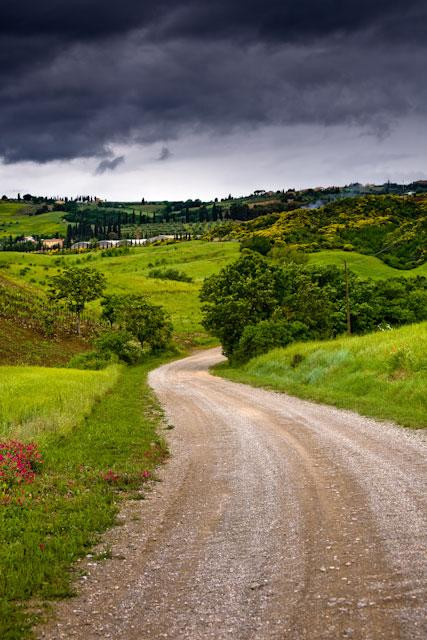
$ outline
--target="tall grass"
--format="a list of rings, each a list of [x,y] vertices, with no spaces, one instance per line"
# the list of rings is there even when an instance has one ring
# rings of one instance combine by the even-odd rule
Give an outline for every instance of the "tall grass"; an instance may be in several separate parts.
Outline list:
[[[65,434],[90,413],[95,403],[116,383],[119,373],[119,366],[112,366],[102,371],[91,371],[37,367],[24,367],[2,366],[0,370],[0,438],[36,439],[52,433]]]
[[[294,344],[287,348],[274,350],[252,360],[241,368],[233,368],[223,365],[216,368],[217,373],[232,380],[283,391],[305,398],[354,410],[366,415],[395,421],[407,427],[427,427],[427,322],[356,337],[347,337],[325,342],[318,341]]]

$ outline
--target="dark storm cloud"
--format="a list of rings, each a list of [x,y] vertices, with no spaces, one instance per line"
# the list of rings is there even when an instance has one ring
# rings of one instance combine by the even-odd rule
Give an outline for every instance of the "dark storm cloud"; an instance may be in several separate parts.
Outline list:
[[[115,143],[168,141],[195,129],[219,133],[261,125],[310,123],[319,125],[356,124],[383,135],[397,117],[427,112],[427,94],[423,79],[426,60],[426,3],[415,0],[406,2],[318,0],[266,1],[255,0],[198,2],[124,0],[120,3],[80,0],[42,0],[38,2],[3,0],[0,6],[0,155],[7,163],[30,159],[39,162],[80,157],[106,157],[99,164],[111,170],[110,145]]]
[[[169,148],[165,146],[161,149],[161,151],[158,158],[159,161],[165,161],[169,159],[173,155]]]
[[[124,155],[118,156],[112,159],[105,159],[101,161],[98,165],[96,169],[96,174],[101,175],[109,171],[114,171],[118,166],[124,162]]]

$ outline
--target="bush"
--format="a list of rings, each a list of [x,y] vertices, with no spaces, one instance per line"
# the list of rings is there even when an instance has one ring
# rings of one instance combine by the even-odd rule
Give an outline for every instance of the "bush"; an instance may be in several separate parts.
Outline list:
[[[42,457],[35,443],[24,443],[16,441],[10,441],[6,442],[0,442],[0,489],[4,492],[21,483],[29,483],[33,481],[37,472],[39,472],[43,463]]]
[[[269,253],[272,248],[273,244],[272,240],[270,238],[262,236],[252,236],[241,243],[240,247],[240,251],[247,249],[258,253],[265,256]]]
[[[73,356],[68,364],[68,368],[80,369],[95,370],[100,370],[105,368],[113,361],[110,355],[106,353],[100,353],[96,351],[92,351]]]
[[[153,269],[149,271],[148,276],[149,278],[166,279],[177,281],[187,282],[191,282],[194,280],[185,273],[181,272],[176,269],[171,268],[163,270],[159,269]]]
[[[264,320],[255,325],[250,325],[245,328],[241,337],[237,348],[233,354],[232,363],[243,363],[276,347],[284,347],[296,340],[303,340],[309,338],[309,329],[304,323],[298,322],[288,322],[284,320]]]
[[[344,271],[334,266],[306,266],[289,262],[279,266],[268,261],[260,255],[249,251],[243,253],[239,259],[216,274],[205,279],[200,296],[203,306],[203,326],[220,339],[225,356],[232,358],[237,349],[239,359],[254,356],[271,347],[272,342],[279,347],[285,335],[277,322],[293,323],[298,322],[305,326],[306,334],[296,335],[292,339],[329,339],[344,333],[347,329],[346,310],[346,277]],[[351,332],[355,334],[367,333],[384,326],[395,327],[427,319],[427,278],[420,276],[413,278],[397,278],[375,281],[362,279],[349,272],[348,280]],[[266,321],[273,323],[260,326],[259,333],[252,326]],[[274,332],[269,336],[270,329]]]
[[[116,331],[108,331],[100,335],[95,341],[95,345],[101,354],[107,355],[108,354],[114,354],[122,361],[128,364],[135,364],[141,360],[143,355],[143,351],[142,346],[139,340],[129,332],[125,330],[118,330]]]

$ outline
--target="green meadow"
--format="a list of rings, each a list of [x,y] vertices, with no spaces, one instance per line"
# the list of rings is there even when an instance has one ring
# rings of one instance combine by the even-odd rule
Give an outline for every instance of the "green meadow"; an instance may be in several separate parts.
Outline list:
[[[91,412],[94,405],[118,380],[120,367],[116,365],[100,371],[92,371],[38,367],[0,366],[0,440],[9,439],[37,439],[54,434],[66,435],[80,421]]]
[[[427,276],[427,263],[416,268],[407,270],[401,269],[396,269],[384,263],[377,257],[362,254],[355,252],[349,252],[337,250],[328,250],[315,253],[309,254],[308,264],[322,265],[335,265],[339,267],[344,267],[344,263],[347,262],[348,268],[357,275],[363,278],[382,279],[397,277],[413,277],[418,275]]]
[[[201,325],[201,315],[198,293],[204,278],[219,271],[223,267],[236,259],[239,252],[239,244],[235,242],[220,243],[199,241],[193,241],[166,245],[131,248],[128,253],[107,256],[108,252],[97,251],[83,254],[71,254],[66,256],[3,252],[0,256],[0,273],[4,273],[7,277],[40,289],[47,289],[48,277],[58,272],[60,268],[67,264],[90,266],[104,273],[107,278],[107,293],[136,293],[145,294],[153,304],[162,305],[170,313],[176,334],[183,336],[205,333]],[[191,283],[149,278],[147,273],[154,267],[160,269],[173,268],[185,273],[193,279]],[[96,302],[90,308],[95,311],[99,308]]]
[[[408,427],[427,427],[427,322],[355,337],[345,337],[329,341],[317,341],[293,344],[286,348],[276,349],[251,360],[241,368],[231,368],[226,363],[215,368],[216,373],[231,380],[289,393],[304,398],[353,410],[365,415],[393,421]]]
[[[8,236],[29,235],[44,235],[49,236],[57,234],[65,234],[66,228],[66,224],[63,220],[64,212],[51,212],[35,215],[29,215],[28,211],[36,208],[31,205],[16,203],[0,202],[0,237]]]

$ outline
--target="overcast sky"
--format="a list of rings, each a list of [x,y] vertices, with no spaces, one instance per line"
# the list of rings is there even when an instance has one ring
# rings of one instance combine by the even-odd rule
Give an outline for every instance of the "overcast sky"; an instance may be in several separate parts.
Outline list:
[[[0,9],[0,192],[14,195],[17,191],[61,195],[91,194],[112,199],[178,199],[245,194],[259,188],[283,188],[391,180],[406,181],[427,177],[427,3],[423,0],[209,0],[123,0],[116,2],[97,0],[1,0]]]

